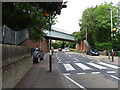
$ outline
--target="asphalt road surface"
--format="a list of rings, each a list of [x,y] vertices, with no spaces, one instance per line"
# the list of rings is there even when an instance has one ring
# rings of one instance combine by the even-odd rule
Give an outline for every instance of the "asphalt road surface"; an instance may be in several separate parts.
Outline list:
[[[65,78],[67,83],[68,83],[69,88],[82,88],[86,90],[86,89],[91,88],[101,88],[101,90],[107,90],[104,88],[112,88],[111,90],[113,90],[113,88],[120,88],[119,87],[120,79],[119,75],[118,70],[120,67],[111,64],[103,61],[93,59],[88,57],[88,56],[75,53],[67,51],[66,52],[64,51],[59,51],[56,53],[56,57],[60,71],[61,74],[64,75]]]

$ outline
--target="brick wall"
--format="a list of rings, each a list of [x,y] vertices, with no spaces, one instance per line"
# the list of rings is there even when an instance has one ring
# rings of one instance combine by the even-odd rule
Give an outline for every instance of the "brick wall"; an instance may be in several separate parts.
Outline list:
[[[41,48],[44,52],[48,53],[46,52],[49,52],[49,40],[45,39],[44,38],[41,44]]]
[[[49,43],[48,39],[42,39],[44,40],[40,42],[39,40],[37,43],[32,42],[32,40],[28,39],[27,39],[19,45],[24,46],[26,46],[32,48],[36,48],[37,47],[42,49],[44,51],[42,52],[46,52],[45,53],[49,51]]]
[[[82,51],[86,51],[88,49],[87,45],[83,42],[79,43],[76,44],[76,49]]]
[[[32,40],[27,39],[19,45],[23,46],[27,46],[31,48],[36,48],[37,47],[37,43],[32,42]]]

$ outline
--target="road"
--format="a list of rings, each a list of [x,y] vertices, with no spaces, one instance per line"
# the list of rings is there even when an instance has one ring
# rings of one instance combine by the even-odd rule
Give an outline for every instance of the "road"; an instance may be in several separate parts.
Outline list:
[[[82,88],[86,90],[88,88],[118,88],[118,86],[120,79],[118,75],[118,70],[120,67],[116,66],[117,65],[110,64],[106,62],[98,60],[93,59],[88,57],[89,56],[78,54],[79,53],[75,53],[67,51],[66,52],[64,51],[59,51],[56,53],[56,57],[58,64],[58,68],[59,66],[60,72],[63,76],[64,74],[64,76],[69,87],[70,88]]]

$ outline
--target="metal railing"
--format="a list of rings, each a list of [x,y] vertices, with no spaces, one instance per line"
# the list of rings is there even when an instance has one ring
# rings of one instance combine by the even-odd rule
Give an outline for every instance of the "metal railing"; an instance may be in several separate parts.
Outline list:
[[[29,37],[28,32],[28,30],[24,29],[25,30],[15,31],[11,29],[5,25],[4,25],[2,29],[2,44],[6,44],[17,45],[19,44]]]

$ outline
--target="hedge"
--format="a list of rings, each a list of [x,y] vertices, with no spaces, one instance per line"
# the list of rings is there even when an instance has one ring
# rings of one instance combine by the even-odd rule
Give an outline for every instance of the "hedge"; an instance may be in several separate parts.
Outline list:
[[[95,45],[96,49],[100,51],[107,50],[111,50],[112,44],[110,43],[96,43]]]

